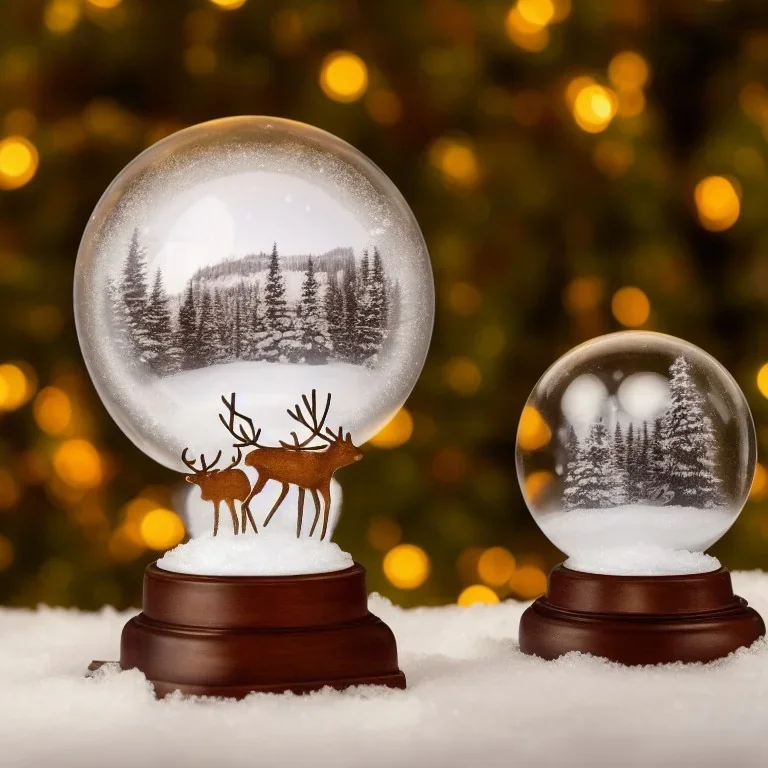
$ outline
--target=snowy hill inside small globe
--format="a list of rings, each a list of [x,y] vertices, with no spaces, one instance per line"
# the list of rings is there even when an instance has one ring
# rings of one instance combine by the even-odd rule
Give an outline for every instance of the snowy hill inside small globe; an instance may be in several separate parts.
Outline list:
[[[720,566],[717,560],[703,552],[723,536],[739,514],[747,498],[755,466],[755,431],[745,397],[729,373],[706,352],[673,337],[647,332],[626,332],[594,339],[566,354],[546,372],[532,392],[522,418],[517,443],[517,471],[528,506],[540,528],[557,547],[569,556],[566,566],[588,572],[639,575],[708,572]]]

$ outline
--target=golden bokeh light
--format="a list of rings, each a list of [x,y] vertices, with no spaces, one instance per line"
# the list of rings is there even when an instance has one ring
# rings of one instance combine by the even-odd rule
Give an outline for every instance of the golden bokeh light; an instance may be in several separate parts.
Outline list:
[[[185,528],[180,516],[173,511],[163,508],[154,508],[143,516],[139,525],[139,530],[142,540],[147,547],[154,550],[166,550],[174,547],[182,541],[185,535]]]
[[[573,109],[574,104],[579,94],[586,88],[595,84],[594,78],[587,75],[580,75],[572,78],[567,84],[564,92],[565,100],[570,109]]]
[[[550,428],[538,410],[534,406],[526,405],[524,408],[520,419],[517,438],[519,447],[524,450],[529,451],[539,450],[549,444],[552,434]]]
[[[757,385],[760,392],[765,398],[768,398],[768,363],[764,363],[759,370],[757,376]]]
[[[554,474],[547,470],[538,470],[526,476],[525,481],[525,492],[527,497],[532,501],[536,501],[541,494],[551,485],[555,478]]]
[[[429,151],[430,162],[441,174],[445,183],[450,186],[462,188],[471,188],[477,185],[480,178],[480,166],[474,150],[470,143],[460,139],[440,138],[433,143]]]
[[[34,373],[26,364],[7,363],[0,365],[0,412],[16,410],[27,402],[33,395],[36,388]]]
[[[72,30],[79,20],[81,15],[81,5],[80,0],[51,0],[46,6],[43,13],[43,22],[46,28],[53,34],[64,34]]]
[[[110,10],[116,8],[123,0],[87,0],[93,7],[104,10]]]
[[[16,135],[7,137],[0,142],[0,189],[11,190],[19,188],[28,183],[34,176],[38,168],[39,160],[37,149],[26,137]]]
[[[366,97],[366,109],[373,120],[382,125],[390,126],[400,121],[402,115],[402,104],[400,99],[395,92],[388,89],[379,88],[373,91]]]
[[[3,535],[0,535],[0,570],[7,570],[12,564],[14,560],[14,549],[13,544],[10,539]]]
[[[41,390],[35,399],[33,407],[34,418],[40,428],[45,432],[51,435],[61,435],[66,431],[71,422],[72,416],[72,403],[67,393],[56,387],[50,386]]]
[[[633,118],[641,114],[644,110],[646,106],[646,101],[644,93],[640,90],[626,90],[619,93],[618,100],[617,115],[623,118]]]
[[[707,230],[717,232],[726,230],[735,224],[739,217],[741,206],[738,192],[732,181],[722,176],[710,176],[699,181],[694,190],[694,198],[700,223]]]
[[[56,450],[53,457],[53,464],[56,474],[70,487],[78,489],[85,489],[97,487],[102,481],[103,477],[102,460],[94,445],[85,439],[76,438],[67,440],[61,443]]]
[[[575,278],[569,283],[564,292],[563,301],[565,308],[573,314],[586,314],[596,310],[603,298],[604,292],[604,286],[602,278],[595,276],[584,276]]]
[[[499,356],[506,346],[507,339],[507,335],[504,329],[499,325],[494,324],[483,327],[478,333],[476,339],[476,349],[479,355],[486,358],[493,358]]]
[[[422,585],[428,577],[430,572],[430,559],[424,550],[417,546],[409,544],[400,544],[391,549],[385,556],[383,562],[383,570],[386,577],[394,586],[400,589],[414,589]]]
[[[651,307],[649,299],[641,289],[633,286],[626,286],[616,291],[612,297],[611,306],[613,314],[617,321],[627,327],[633,328],[641,326],[646,323],[650,315]]]
[[[368,441],[372,445],[377,448],[384,449],[390,449],[398,447],[408,442],[412,435],[413,431],[413,418],[406,408],[402,407],[395,415],[381,430]]]
[[[525,599],[532,599],[541,596],[546,592],[547,584],[547,577],[543,570],[535,565],[521,565],[514,572],[509,582],[510,589],[519,597]]]
[[[581,129],[589,133],[598,133],[604,131],[609,125],[616,113],[617,105],[617,99],[613,92],[597,83],[593,83],[580,89],[574,99],[572,110],[574,120]]]
[[[367,89],[368,83],[368,71],[365,62],[357,55],[348,51],[335,51],[327,56],[322,63],[319,79],[320,85],[324,93],[333,100],[342,103],[351,103],[361,98]]]
[[[210,0],[211,3],[217,7],[224,10],[235,10],[241,7],[245,4],[246,0]]]
[[[505,29],[508,39],[523,50],[533,53],[538,53],[546,49],[549,43],[550,36],[547,27],[530,21],[520,12],[519,3],[510,9],[506,16],[505,23]],[[541,4],[535,0],[529,0],[525,4],[532,15],[543,14],[534,7]],[[547,0],[542,0],[545,4]],[[552,3],[548,4],[553,7]]]
[[[615,55],[611,60],[608,67],[608,76],[613,85],[618,89],[641,89],[645,87],[650,77],[650,67],[642,55],[634,51],[626,50]]]
[[[137,558],[144,552],[146,548],[138,533],[138,526],[135,531],[131,526],[125,524],[113,532],[109,539],[107,546],[108,553],[112,559],[118,562],[128,562]]]
[[[10,471],[6,469],[0,469],[0,509],[10,509],[17,505],[21,496],[21,489],[18,483]]]
[[[376,516],[370,520],[367,533],[367,538],[371,547],[379,551],[387,551],[398,545],[401,541],[402,537],[402,530],[399,524],[390,517]]]
[[[484,585],[476,584],[468,587],[463,590],[458,597],[457,604],[462,607],[467,607],[477,604],[496,604],[500,602],[498,595],[491,589]]]
[[[749,499],[753,501],[759,501],[765,499],[768,495],[768,471],[764,465],[757,463],[755,468],[755,472],[749,495]]]
[[[486,584],[492,587],[500,587],[506,584],[512,576],[516,567],[515,558],[509,550],[503,547],[497,546],[484,550],[477,563],[477,572],[481,580]]]
[[[34,132],[37,126],[37,118],[31,110],[23,108],[16,108],[8,111],[3,119],[3,129],[9,134],[18,134],[26,136]]]
[[[469,317],[477,313],[482,305],[482,295],[476,286],[467,282],[455,282],[449,289],[447,298],[449,306],[454,313],[464,317]]]
[[[611,178],[617,178],[623,175],[631,166],[634,161],[634,152],[630,144],[622,141],[602,140],[595,145],[593,152],[593,159],[597,168],[605,175]]]
[[[515,6],[517,12],[523,21],[535,28],[540,29],[546,26],[552,22],[555,16],[555,6],[552,0],[518,0]]]
[[[467,357],[458,356],[448,360],[444,367],[444,378],[449,388],[458,394],[465,396],[473,395],[480,387],[482,383],[482,375],[478,366],[473,360]]]

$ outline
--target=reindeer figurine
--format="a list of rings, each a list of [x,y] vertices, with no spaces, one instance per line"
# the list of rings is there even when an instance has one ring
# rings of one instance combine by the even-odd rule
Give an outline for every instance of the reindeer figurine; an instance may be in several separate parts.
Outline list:
[[[192,470],[193,474],[185,477],[186,481],[201,487],[202,499],[214,503],[214,536],[218,534],[220,505],[223,501],[229,508],[235,534],[246,532],[246,516],[253,528],[254,532],[258,533],[253,517],[245,502],[249,497],[251,487],[247,475],[242,470],[234,468],[240,461],[242,454],[240,448],[229,467],[221,469],[214,468],[223,454],[220,450],[212,463],[208,466],[202,453],[200,457],[202,468],[196,468],[195,462],[187,459],[188,448],[184,448],[181,458],[184,464]],[[242,522],[240,527],[234,504],[235,499],[241,502]]]
[[[292,431],[293,443],[280,441],[280,446],[265,446],[258,443],[261,429],[256,430],[252,420],[236,410],[234,392],[229,401],[224,397],[220,398],[230,413],[227,420],[220,414],[220,420],[237,442],[233,445],[239,449],[246,446],[255,448],[245,456],[244,463],[258,471],[258,478],[242,507],[247,510],[250,502],[264,487],[270,479],[282,483],[281,493],[264,522],[266,527],[284,500],[291,484],[298,486],[297,538],[301,535],[304,501],[307,490],[311,493],[315,507],[315,518],[309,533],[312,537],[320,519],[322,497],[323,522],[320,539],[324,539],[327,532],[330,509],[330,480],[338,469],[363,459],[363,453],[353,444],[349,431],[345,435],[341,426],[336,433],[328,428],[323,432],[332,397],[328,394],[322,417],[318,419],[316,391],[312,390],[311,401],[303,394],[302,399],[312,423],[307,420],[299,404],[295,404],[295,411],[288,409],[289,417],[311,431],[309,437],[300,442],[296,433]],[[235,418],[243,422],[235,429]],[[315,439],[321,440],[321,444],[312,444]]]

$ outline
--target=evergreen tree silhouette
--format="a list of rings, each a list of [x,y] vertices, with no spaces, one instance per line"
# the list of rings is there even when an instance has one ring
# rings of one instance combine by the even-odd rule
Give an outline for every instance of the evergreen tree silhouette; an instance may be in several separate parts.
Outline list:
[[[125,330],[130,363],[147,363],[150,350],[149,336],[146,324],[146,312],[148,296],[147,270],[145,249],[139,244],[138,229],[134,229],[129,247],[129,251],[123,268],[120,288],[121,304],[119,310],[124,314],[120,324]]]
[[[181,352],[181,370],[193,370],[199,366],[199,357],[197,347],[197,334],[198,322],[192,282],[189,281],[183,302],[179,308],[177,346]]]
[[[287,309],[285,281],[281,271],[276,243],[274,242],[268,268],[264,291],[264,332],[259,344],[259,359],[275,362],[280,361],[285,353],[284,335],[290,326],[290,319]]]
[[[198,316],[197,335],[196,341],[199,364],[204,367],[214,364],[218,358],[218,336],[211,292],[207,290],[203,290],[202,297]]]
[[[335,360],[344,360],[345,324],[344,297],[338,281],[337,273],[329,273],[327,287],[324,299],[324,307],[328,330],[329,341],[331,348],[331,357]]]
[[[617,421],[615,428],[611,452],[612,466],[612,500],[615,505],[621,505],[626,503],[627,499],[627,477],[628,479],[627,467],[626,446],[621,426]]]
[[[145,355],[147,363],[158,376],[169,375],[178,371],[181,364],[181,352],[175,341],[171,320],[171,314],[168,305],[168,298],[164,288],[161,270],[157,269],[152,291],[148,300],[145,315],[145,322],[147,333],[147,349]]]
[[[374,247],[373,252],[373,259],[371,280],[372,292],[372,300],[376,325],[380,332],[380,344],[386,334],[388,326],[389,318],[388,296],[387,291],[386,278],[380,253],[378,248]]]
[[[565,457],[563,477],[563,501],[566,509],[584,508],[586,500],[578,484],[582,459],[578,438],[573,427],[569,425],[563,444]]]
[[[313,260],[310,256],[302,287],[300,310],[298,314],[300,333],[300,343],[303,359],[309,364],[319,364],[327,362],[329,352],[331,347],[326,319],[319,298],[319,284],[315,275]]]
[[[341,289],[343,298],[344,314],[344,319],[340,341],[338,359],[345,362],[356,363],[361,362],[359,355],[358,330],[358,283],[356,266],[353,260],[343,272]]]

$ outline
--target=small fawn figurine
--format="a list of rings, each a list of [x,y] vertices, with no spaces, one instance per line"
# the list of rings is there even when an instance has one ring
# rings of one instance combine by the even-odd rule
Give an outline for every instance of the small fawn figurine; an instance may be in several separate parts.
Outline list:
[[[228,420],[220,414],[220,420],[237,441],[234,445],[238,450],[247,446],[255,449],[246,454],[244,463],[258,471],[258,478],[242,506],[250,516],[249,503],[264,487],[270,479],[282,483],[281,493],[264,522],[264,527],[268,524],[284,500],[291,484],[298,486],[297,538],[301,535],[304,501],[307,490],[311,493],[315,507],[315,517],[309,535],[314,535],[322,508],[323,520],[320,539],[324,539],[327,533],[330,510],[330,482],[336,470],[363,459],[363,454],[353,443],[349,431],[345,435],[341,426],[336,433],[328,428],[323,432],[332,397],[328,394],[323,415],[318,419],[316,391],[312,389],[311,400],[302,394],[302,399],[311,421],[307,420],[298,403],[294,411],[288,410],[290,418],[310,430],[310,435],[300,443],[296,432],[292,432],[293,443],[280,441],[280,447],[259,445],[261,429],[255,429],[252,419],[236,411],[234,392],[228,402],[225,396],[221,398],[229,413]],[[239,430],[235,428],[235,418],[240,420]],[[315,439],[321,440],[321,444],[312,444]]]
[[[240,448],[229,467],[221,469],[215,468],[222,454],[220,450],[212,463],[207,465],[203,454],[200,455],[201,469],[196,468],[195,462],[187,459],[188,448],[185,448],[181,457],[184,464],[192,470],[193,474],[185,477],[186,481],[201,487],[202,499],[214,503],[214,536],[218,534],[220,505],[223,501],[230,510],[235,535],[246,532],[246,516],[253,528],[254,532],[258,532],[253,518],[245,502],[249,497],[251,487],[247,475],[241,470],[235,468],[242,456]],[[239,527],[234,503],[236,499],[241,502],[242,523]]]

